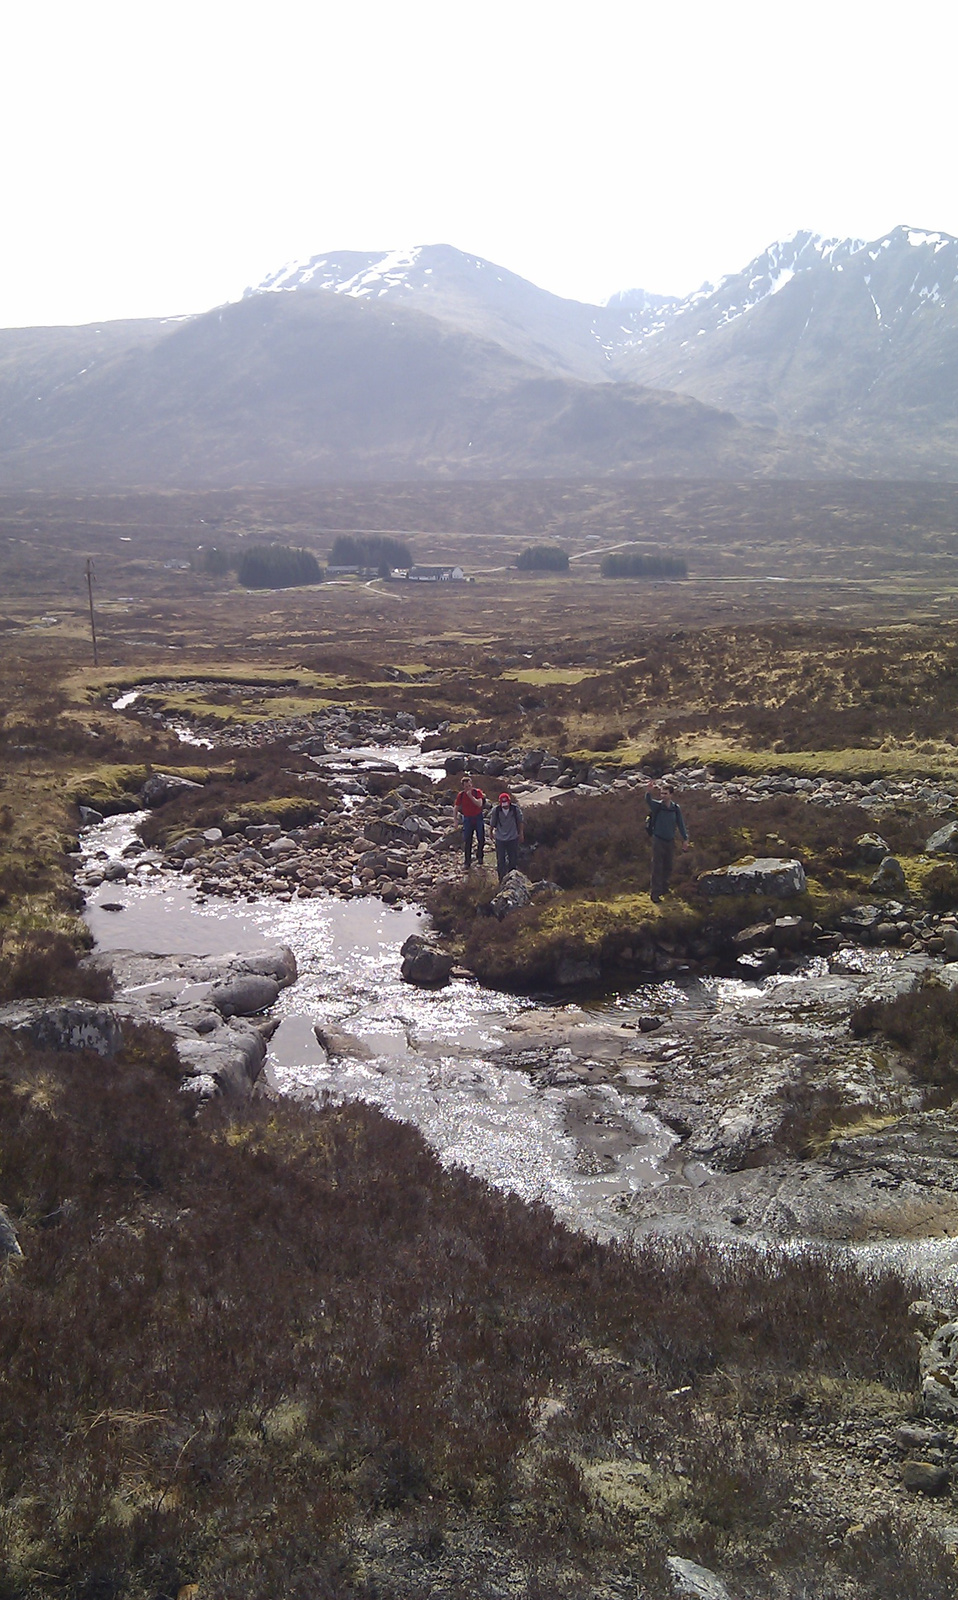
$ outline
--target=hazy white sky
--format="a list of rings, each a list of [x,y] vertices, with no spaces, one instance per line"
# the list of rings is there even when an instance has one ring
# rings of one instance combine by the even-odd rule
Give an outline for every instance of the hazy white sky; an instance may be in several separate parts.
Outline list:
[[[699,0],[488,0],[469,6],[457,0],[287,0],[278,8],[222,0],[0,0],[3,248],[0,252],[0,326],[198,311],[231,298],[289,259],[329,250],[447,242],[495,261],[558,293],[597,301],[629,285],[679,293],[739,268],[768,243],[806,225],[828,234],[876,237],[900,222],[958,233],[958,193],[953,83],[958,7],[938,0],[910,9],[862,0],[706,4]]]

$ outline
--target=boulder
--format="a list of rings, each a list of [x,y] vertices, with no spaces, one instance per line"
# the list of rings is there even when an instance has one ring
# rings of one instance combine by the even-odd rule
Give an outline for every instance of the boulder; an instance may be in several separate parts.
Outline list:
[[[224,983],[214,985],[210,992],[211,1002],[224,1017],[253,1015],[266,1009],[276,1002],[281,986],[274,978],[254,973],[238,974]]]
[[[139,797],[143,805],[149,808],[157,808],[176,795],[189,790],[199,790],[204,786],[194,781],[188,780],[176,774],[155,773],[147,779],[140,791]]]
[[[517,869],[507,872],[500,882],[498,891],[490,905],[491,913],[500,921],[509,914],[531,903],[532,884],[526,875]]]
[[[879,906],[867,904],[851,908],[839,918],[839,928],[844,934],[861,942],[871,942],[879,925],[884,921],[886,913]]]
[[[129,875],[129,869],[123,862],[115,860],[109,862],[103,871],[103,880],[109,882],[118,882],[125,881]]]
[[[280,987],[285,987],[297,980],[298,972],[295,953],[289,946],[281,944],[244,954],[229,956],[225,958],[240,974],[260,974],[274,979]]]
[[[925,842],[925,854],[953,854],[958,853],[958,821],[951,821],[938,830]]]
[[[891,855],[886,855],[882,860],[878,869],[870,880],[870,888],[876,892],[891,893],[899,892],[906,888],[906,881],[904,871],[899,861]]]
[[[432,987],[443,985],[448,982],[454,963],[454,957],[441,951],[427,940],[418,935],[411,935],[401,947],[400,954],[402,958],[401,977],[404,981],[420,986]]]
[[[374,1056],[374,1051],[359,1037],[332,1024],[315,1023],[313,1030],[317,1040],[331,1059],[350,1058],[358,1060],[368,1060]]]
[[[104,817],[103,813],[96,809],[86,805],[80,804],[78,808],[81,826],[84,827],[93,825],[104,822]]]
[[[698,881],[709,895],[761,895],[776,898],[789,898],[805,893],[806,877],[801,863],[794,859],[766,858],[747,858],[728,866],[701,874]]]
[[[902,1481],[905,1488],[931,1495],[941,1494],[947,1489],[950,1479],[949,1471],[943,1464],[920,1460],[906,1460],[902,1467]]]
[[[67,1002],[47,1001],[23,1001],[0,1007],[0,1027],[17,1037],[26,1038],[38,1048],[56,1050],[90,1050],[102,1056],[114,1056],[123,1044],[121,1016],[113,1009],[90,1001],[72,1000]]]
[[[676,1556],[668,1556],[667,1565],[671,1572],[675,1588],[678,1594],[685,1597],[694,1597],[694,1600],[734,1600],[723,1581],[711,1571],[688,1559]]]
[[[855,840],[855,847],[860,861],[866,864],[873,865],[879,865],[889,853],[887,843],[877,833],[864,833]]]
[[[208,1092],[207,1081],[211,1078],[221,1092],[248,1098],[265,1061],[266,1041],[254,1027],[223,1027],[207,1038],[193,1040],[176,1038],[177,1052],[189,1080],[205,1080],[199,1085],[189,1082],[183,1086],[189,1088],[198,1087],[204,1093]]]
[[[953,1423],[958,1419],[958,1322],[952,1321],[942,1325],[921,1352],[919,1364],[922,1404],[926,1416]]]

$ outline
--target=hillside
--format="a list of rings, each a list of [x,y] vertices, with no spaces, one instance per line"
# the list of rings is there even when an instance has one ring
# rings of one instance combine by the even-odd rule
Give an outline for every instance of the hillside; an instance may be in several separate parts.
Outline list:
[[[618,353],[616,375],[685,392],[757,423],[815,434],[860,455],[865,470],[876,475],[953,475],[958,469],[958,238],[901,227],[876,242],[824,241],[808,233],[771,248],[739,274],[669,310],[655,330],[646,332]]]
[[[0,486],[114,485],[199,486],[441,476],[745,476],[822,471],[826,457],[687,397],[627,384],[594,384],[557,376],[481,339],[413,309],[331,294],[258,295],[164,329],[144,324],[104,345],[95,364],[68,376],[68,358],[49,329],[46,340],[23,341],[30,357],[26,386],[13,359],[0,368],[0,412],[17,416],[0,449]],[[64,330],[69,361],[96,345],[92,330]]]

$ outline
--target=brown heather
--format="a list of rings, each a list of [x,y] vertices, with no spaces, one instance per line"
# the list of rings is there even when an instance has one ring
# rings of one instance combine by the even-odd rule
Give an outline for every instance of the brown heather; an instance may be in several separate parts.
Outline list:
[[[742,1567],[743,1595],[766,1594],[754,1575],[797,1571],[812,1559],[834,1579],[842,1563],[790,1507],[806,1469],[789,1455],[788,1430],[748,1421],[750,1391],[867,1382],[907,1389],[915,1379],[916,1343],[907,1318],[908,1288],[889,1273],[863,1278],[837,1258],[715,1251],[702,1244],[602,1245],[561,1227],[545,1207],[529,1206],[437,1161],[416,1133],[364,1105],[327,1105],[315,1113],[287,1103],[196,1107],[178,1091],[179,1069],[166,1036],[145,1030],[118,1060],[4,1048],[0,1057],[0,1174],[25,1255],[7,1264],[0,1288],[0,1542],[5,1600],[171,1596],[193,1581],[203,1595],[423,1596],[433,1592],[428,1570],[472,1572],[469,1594],[499,1593],[477,1552],[528,1576],[526,1594],[572,1597],[602,1593],[603,1575],[642,1574],[649,1597],[670,1592],[655,1576],[678,1536],[685,1554]],[[590,1461],[646,1464],[662,1489],[641,1515],[601,1505],[587,1486]],[[381,1583],[361,1557],[372,1526],[425,1557],[404,1577],[406,1556]],[[920,1555],[904,1525],[886,1534],[905,1580]],[[537,1427],[540,1401],[563,1402],[552,1424]],[[819,1579],[782,1593],[831,1594]],[[741,1405],[714,1406],[718,1391],[741,1394]],[[931,1574],[927,1598],[951,1592]]]

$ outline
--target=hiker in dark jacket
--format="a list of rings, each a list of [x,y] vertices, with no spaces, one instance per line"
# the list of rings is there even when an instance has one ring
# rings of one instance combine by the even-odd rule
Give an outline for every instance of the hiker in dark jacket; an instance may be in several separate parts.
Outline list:
[[[489,823],[496,850],[498,877],[500,882],[507,872],[517,867],[519,845],[524,839],[522,810],[505,791],[489,815]]]
[[[649,819],[652,848],[650,896],[656,905],[668,891],[674,860],[676,831],[681,835],[684,850],[689,848],[688,832],[680,807],[675,803],[673,787],[667,784],[660,785],[651,780],[647,786],[646,801],[650,815]]]

